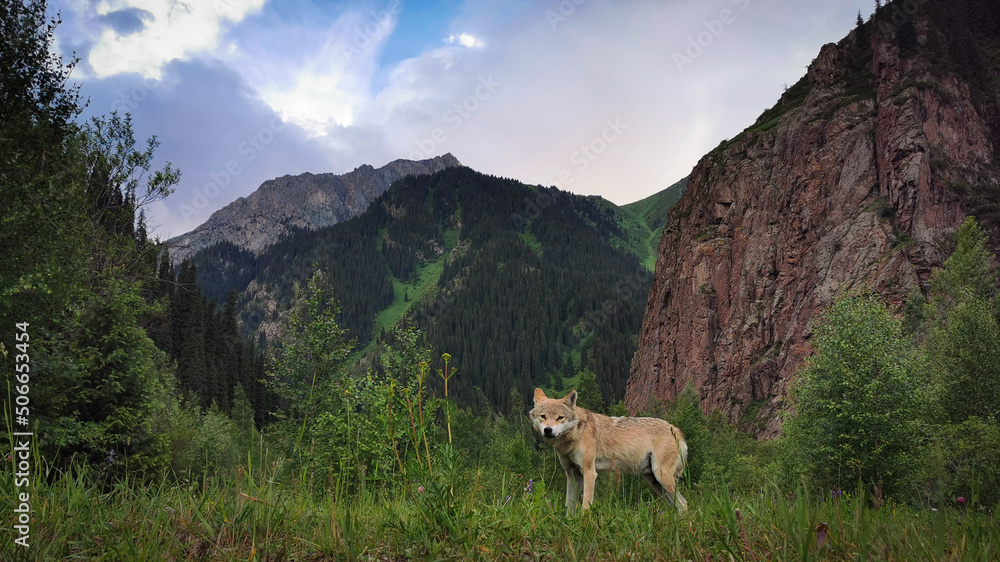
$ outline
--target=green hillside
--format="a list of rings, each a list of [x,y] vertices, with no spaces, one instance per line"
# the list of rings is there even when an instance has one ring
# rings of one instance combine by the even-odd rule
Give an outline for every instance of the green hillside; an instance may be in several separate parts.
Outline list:
[[[453,382],[452,392],[462,404],[477,404],[479,392],[501,412],[513,407],[511,388],[527,401],[534,386],[552,386],[586,368],[594,373],[607,403],[621,399],[649,288],[650,234],[641,218],[600,198],[582,196],[481,174],[464,167],[400,180],[361,216],[318,231],[297,231],[257,256],[228,245],[210,248],[193,257],[204,293],[220,300],[232,290],[242,294],[243,324],[250,330],[279,328],[291,303],[294,285],[307,278],[315,266],[327,271],[342,307],[342,322],[357,341],[355,358],[372,350],[383,334],[404,317],[424,331],[428,346],[455,356],[464,374]]]
[[[687,187],[688,178],[685,177],[663,190],[641,200],[620,207],[637,218],[643,230],[648,233],[644,242],[648,252],[644,263],[651,271],[655,264],[656,252],[662,233],[669,219],[669,211],[680,199]]]

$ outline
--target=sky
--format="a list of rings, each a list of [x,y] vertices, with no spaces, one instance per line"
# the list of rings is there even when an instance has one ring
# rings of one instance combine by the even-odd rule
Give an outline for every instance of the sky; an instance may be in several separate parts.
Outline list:
[[[157,166],[170,162],[183,173],[173,195],[146,208],[153,234],[164,239],[190,231],[233,200],[249,195],[265,180],[291,173],[347,173],[364,163],[379,167],[397,158],[424,159],[450,152],[466,165],[481,172],[605,198],[619,205],[633,202],[660,191],[688,174],[703,154],[747,127],[800,78],[823,44],[840,40],[854,26],[859,10],[866,19],[875,5],[869,0],[344,0],[52,0],[49,7],[63,18],[55,36],[58,53],[80,58],[72,76],[89,102],[83,117],[130,112],[137,138],[158,137]]]

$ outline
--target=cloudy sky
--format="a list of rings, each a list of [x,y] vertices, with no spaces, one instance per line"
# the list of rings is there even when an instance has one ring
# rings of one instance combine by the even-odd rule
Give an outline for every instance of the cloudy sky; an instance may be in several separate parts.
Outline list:
[[[264,179],[310,171],[344,173],[366,163],[377,167],[397,158],[421,159],[449,152],[475,170],[588,195],[597,194],[622,205],[657,192],[689,173],[701,155],[749,125],[803,74],[823,43],[839,40],[853,27],[859,9],[867,18],[875,4],[869,0],[371,0],[62,0],[49,3],[64,19],[56,37],[59,51],[82,59],[73,75],[90,101],[87,115],[129,111],[138,136],[158,135],[160,162],[171,161],[184,174],[175,194],[150,209],[157,235],[164,239],[193,229],[217,209],[254,191]]]

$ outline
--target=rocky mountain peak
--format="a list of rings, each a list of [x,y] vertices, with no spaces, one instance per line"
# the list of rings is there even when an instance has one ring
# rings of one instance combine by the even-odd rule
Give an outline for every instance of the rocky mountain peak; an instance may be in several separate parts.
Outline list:
[[[360,214],[394,182],[407,175],[431,174],[447,168],[462,166],[456,157],[449,153],[434,158],[418,161],[399,159],[377,169],[367,163],[341,175],[331,173],[287,175],[263,182],[254,193],[246,197],[241,197],[213,214],[206,222],[192,231],[167,241],[173,260],[180,261],[202,249],[223,241],[227,241],[256,253],[269,246],[293,228],[314,229],[332,225]]]
[[[890,3],[866,25],[838,43],[824,45],[805,76],[749,128],[702,158],[691,173],[685,194],[672,211],[672,219],[659,244],[655,275],[626,392],[626,405],[632,412],[652,406],[651,397],[670,402],[689,384],[699,391],[705,411],[720,410],[732,421],[764,437],[777,435],[788,385],[811,352],[811,322],[839,293],[875,291],[899,308],[911,291],[925,291],[933,270],[947,257],[947,240],[967,214],[976,214],[995,238],[1000,220],[1000,170],[996,163],[997,69],[978,54],[977,39],[990,46],[998,39],[961,16],[945,2],[927,2],[916,12],[902,12],[908,3]],[[985,0],[968,0],[999,20],[1000,9]]]

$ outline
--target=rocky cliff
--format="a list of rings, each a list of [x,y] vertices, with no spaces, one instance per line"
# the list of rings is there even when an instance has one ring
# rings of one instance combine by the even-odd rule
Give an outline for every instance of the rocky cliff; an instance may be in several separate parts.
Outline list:
[[[730,420],[765,437],[777,435],[788,384],[810,353],[811,320],[842,291],[877,291],[898,307],[912,290],[926,290],[931,271],[947,257],[949,236],[967,214],[977,214],[996,238],[1000,179],[995,158],[998,106],[996,61],[1000,10],[984,0],[951,3],[924,0],[910,3],[892,2],[837,44],[825,45],[802,79],[751,127],[702,158],[692,172],[686,193],[672,211],[673,219],[660,242],[653,284],[627,388],[626,405],[632,412],[650,407],[651,396],[670,402],[688,383],[699,390],[705,410],[720,409]]]
[[[316,229],[334,224],[360,214],[395,181],[407,175],[429,174],[462,164],[449,153],[435,158],[420,161],[396,160],[378,169],[365,164],[344,175],[307,173],[295,176],[288,175],[266,181],[251,195],[240,198],[216,212],[203,224],[190,232],[167,241],[173,260],[180,261],[202,249],[225,240],[256,253],[272,244],[292,228]]]

